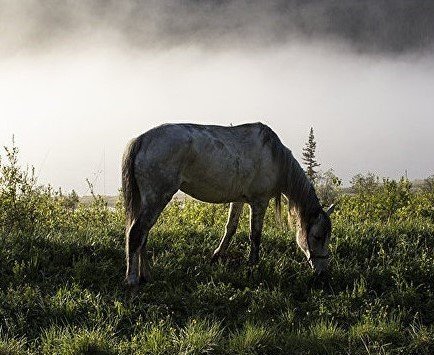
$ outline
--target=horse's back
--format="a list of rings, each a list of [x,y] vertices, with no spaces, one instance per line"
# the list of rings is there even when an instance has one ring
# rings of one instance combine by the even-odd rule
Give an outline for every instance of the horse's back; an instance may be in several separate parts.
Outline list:
[[[184,154],[187,153],[204,157],[210,154],[215,158],[218,158],[218,152],[222,152],[227,155],[236,154],[247,154],[248,151],[252,152],[256,148],[261,148],[260,136],[264,128],[269,129],[268,127],[260,123],[254,123],[228,127],[224,126],[191,124],[165,124],[154,128],[144,133],[140,138],[146,154],[147,159],[150,161],[155,158],[159,160],[167,158],[170,156],[177,158],[178,153]]]
[[[229,127],[189,124],[168,124],[157,127],[143,134],[141,138],[143,148],[136,158],[136,165],[137,173],[142,179],[162,181],[166,179],[176,182],[181,190],[201,200],[212,202],[225,202],[239,200],[257,191],[270,190],[269,186],[275,183],[275,170],[273,166],[271,146],[267,142],[271,129],[260,123]]]

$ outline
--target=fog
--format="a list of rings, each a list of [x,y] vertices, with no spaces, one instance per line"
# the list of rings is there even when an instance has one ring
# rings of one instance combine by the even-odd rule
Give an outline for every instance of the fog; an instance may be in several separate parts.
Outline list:
[[[330,1],[316,0],[182,0],[122,0],[84,0],[68,1],[46,0],[0,0],[1,33],[3,50],[47,50],[64,46],[74,46],[92,38],[103,42],[116,41],[130,48],[141,50],[152,48],[164,49],[194,44],[211,49],[225,49],[236,46],[247,47],[262,47],[272,44],[282,44],[295,41],[307,42],[318,39],[344,41],[350,44],[354,50],[364,53],[396,54],[411,51],[425,51],[432,48],[434,29],[434,3],[430,0],[409,1],[405,0]]]
[[[84,194],[88,193],[85,177],[94,182],[96,193],[115,194],[120,185],[120,158],[125,145],[129,139],[156,125],[168,122],[194,122],[226,125],[260,121],[270,125],[299,159],[310,127],[314,127],[317,143],[317,155],[323,171],[331,167],[347,183],[354,174],[370,171],[397,179],[408,171],[409,179],[422,178],[434,173],[433,141],[431,137],[434,130],[434,63],[432,51],[432,7],[429,2],[417,2],[418,7],[399,1],[392,10],[386,2],[374,2],[362,7],[352,3],[318,2],[272,1],[264,5],[260,2],[231,1],[143,2],[128,1],[122,2],[93,1],[83,2],[30,1],[26,2],[0,1],[0,144],[9,145],[13,134],[22,154],[22,162],[34,165],[40,181]]]

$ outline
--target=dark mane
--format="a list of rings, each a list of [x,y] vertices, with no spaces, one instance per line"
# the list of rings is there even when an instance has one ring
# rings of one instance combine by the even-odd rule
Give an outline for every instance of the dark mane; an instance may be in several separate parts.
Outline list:
[[[279,138],[275,132],[269,127],[260,123],[261,127],[262,145],[264,146],[268,145],[269,146],[274,160],[280,168],[279,193],[283,193],[283,190],[285,186],[288,173],[288,153],[291,153],[288,148],[284,146]]]
[[[266,125],[262,125],[261,130],[262,144],[270,147],[273,157],[280,168],[280,177],[279,192],[286,195],[297,214],[301,224],[307,224],[312,217],[316,217],[322,210],[321,206],[313,185],[298,162],[293,156],[291,151],[287,147],[283,145],[276,133]]]
[[[313,185],[296,159],[290,153],[288,160],[289,162],[287,179],[286,192],[288,198],[291,202],[297,214],[302,227],[306,227],[311,218],[318,216],[318,214],[322,212],[322,208],[319,200],[317,196]]]

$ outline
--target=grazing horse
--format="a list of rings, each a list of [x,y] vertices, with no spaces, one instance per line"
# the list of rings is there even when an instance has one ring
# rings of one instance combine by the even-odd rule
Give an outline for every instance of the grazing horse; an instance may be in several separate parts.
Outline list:
[[[253,266],[258,263],[261,234],[265,212],[271,198],[276,198],[276,206],[280,211],[280,199],[282,194],[287,197],[296,214],[298,222],[297,243],[305,254],[312,268],[319,274],[328,268],[328,244],[331,231],[331,224],[329,216],[333,207],[326,212],[322,209],[314,188],[290,150],[283,145],[274,131],[264,124],[256,123],[227,127],[211,125],[183,124],[167,124],[152,129],[132,140],[124,153],[122,165],[122,182],[126,213],[126,256],[127,262],[126,281],[128,285],[135,285],[148,279],[149,272],[145,258],[145,249],[149,231],[174,194],[179,190],[199,200],[212,203],[230,203],[229,215],[224,234],[211,259],[216,260],[225,252],[236,230],[244,202],[250,204],[250,247],[249,264]]]

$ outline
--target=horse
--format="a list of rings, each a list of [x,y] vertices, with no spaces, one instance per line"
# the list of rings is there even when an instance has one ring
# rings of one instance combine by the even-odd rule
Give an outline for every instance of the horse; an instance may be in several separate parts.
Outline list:
[[[167,204],[175,193],[180,190],[198,200],[211,203],[230,203],[229,213],[223,237],[212,255],[211,261],[218,260],[226,251],[233,235],[235,234],[244,203],[250,205],[250,243],[249,266],[256,266],[259,261],[259,254],[264,215],[271,199],[275,197],[276,211],[280,211],[281,196],[287,197],[297,218],[297,227],[296,239],[298,245],[304,253],[310,265],[317,274],[325,272],[329,265],[328,244],[332,227],[329,215],[333,212],[333,206],[324,211],[315,192],[313,185],[291,152],[280,140],[276,133],[269,127],[261,123],[252,123],[235,126],[227,126],[188,124],[166,124],[153,128],[134,139],[128,144],[122,159],[122,184],[126,213],[126,282],[130,287],[149,280],[150,276],[145,253],[148,236],[150,230]]]

